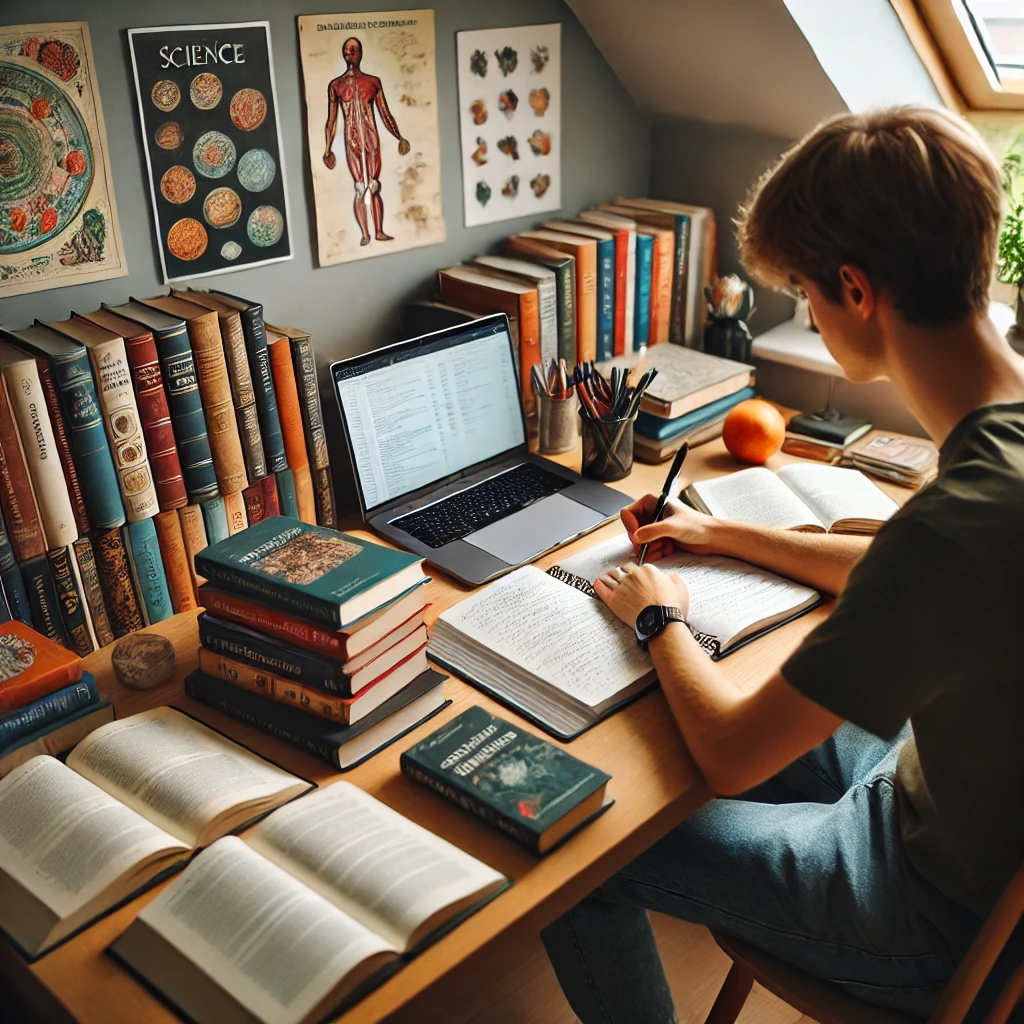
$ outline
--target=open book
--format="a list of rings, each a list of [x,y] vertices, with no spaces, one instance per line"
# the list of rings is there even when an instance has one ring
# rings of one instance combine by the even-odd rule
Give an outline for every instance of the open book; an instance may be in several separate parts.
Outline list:
[[[650,656],[639,648],[633,630],[619,621],[595,595],[590,583],[612,567],[632,560],[635,554],[625,534],[566,559],[546,573],[533,566],[518,569],[441,614],[435,623],[427,651],[432,658],[514,708],[562,740],[570,739],[655,683],[656,679]],[[657,562],[660,569],[681,573],[690,590],[689,624],[693,633],[711,657],[718,659],[762,633],[810,609],[821,600],[817,592],[737,560],[677,552]]]
[[[311,784],[278,768],[177,711],[163,707],[102,726],[76,745],[65,764],[46,754],[34,757],[0,781],[0,925],[31,957],[40,954],[127,898],[194,851],[311,788]]]
[[[379,980],[388,967],[420,947],[509,885],[505,877],[346,782],[338,782],[275,812],[244,838],[223,838],[206,850],[146,908],[113,947],[113,952],[199,1024],[294,1024],[319,1021],[346,996]]]
[[[798,463],[784,466],[774,473],[762,466],[691,484],[684,496],[699,510],[719,518],[782,529],[806,532],[862,535],[875,533],[898,509],[898,505],[859,471],[823,465]]]

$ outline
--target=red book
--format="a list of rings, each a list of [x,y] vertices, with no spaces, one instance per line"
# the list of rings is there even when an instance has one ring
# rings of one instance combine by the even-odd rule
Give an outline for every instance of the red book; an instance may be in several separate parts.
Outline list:
[[[258,480],[242,491],[249,527],[265,518],[280,515],[279,503],[275,478],[272,473]]]
[[[0,627],[0,647],[5,653],[3,670],[0,674],[0,713],[7,713],[43,697],[82,678],[82,659],[72,652],[57,644],[17,620],[13,620]]]
[[[263,491],[263,517],[267,518],[281,515],[280,506],[276,482],[276,478],[272,472],[258,482]]]

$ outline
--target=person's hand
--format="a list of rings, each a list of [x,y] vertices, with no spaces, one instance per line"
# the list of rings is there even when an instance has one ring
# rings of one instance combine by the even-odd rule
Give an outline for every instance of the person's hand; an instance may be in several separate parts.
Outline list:
[[[657,561],[677,548],[696,553],[711,553],[713,548],[712,541],[715,520],[675,500],[667,501],[661,521],[653,522],[658,499],[657,495],[649,494],[621,510],[620,517],[636,552],[645,543],[650,544],[645,561]]]
[[[681,576],[663,571],[648,563],[641,567],[632,562],[614,568],[594,581],[594,588],[598,596],[618,618],[631,628],[635,627],[637,617],[642,610],[650,605],[662,605],[679,607],[685,618],[689,610],[689,592]]]
[[[399,155],[407,155],[410,151],[411,147],[409,142],[406,138],[399,139],[398,148]]]
[[[334,153],[330,151],[324,153],[323,160],[328,169],[333,170],[336,165],[336,157]]]

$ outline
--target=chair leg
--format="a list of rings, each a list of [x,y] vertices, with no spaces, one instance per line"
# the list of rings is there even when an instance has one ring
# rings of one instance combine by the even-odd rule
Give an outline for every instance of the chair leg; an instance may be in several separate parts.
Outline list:
[[[753,971],[746,965],[736,960],[733,965],[704,1024],[733,1024],[741,1011],[751,990],[754,979]]]

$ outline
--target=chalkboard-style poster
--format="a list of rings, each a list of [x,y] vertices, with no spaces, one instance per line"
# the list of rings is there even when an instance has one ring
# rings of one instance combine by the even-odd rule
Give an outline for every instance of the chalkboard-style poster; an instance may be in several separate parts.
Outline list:
[[[250,23],[130,29],[129,36],[160,256],[165,282],[213,275],[292,258],[290,227],[268,21]]]

